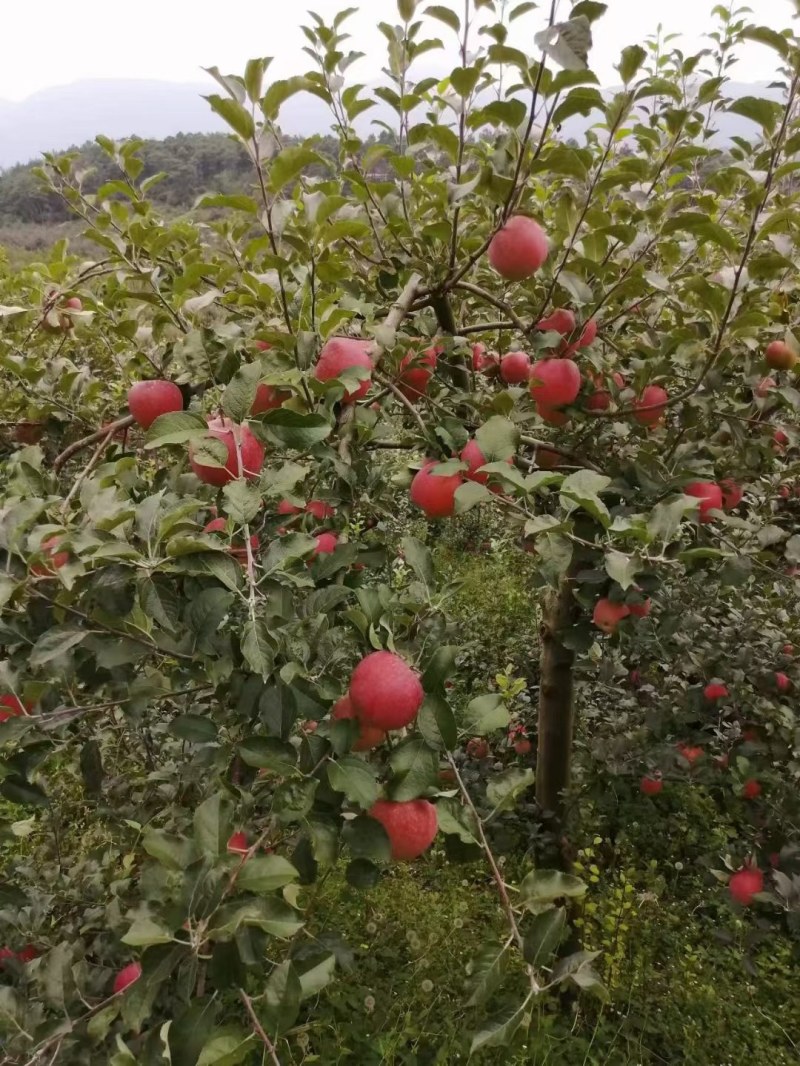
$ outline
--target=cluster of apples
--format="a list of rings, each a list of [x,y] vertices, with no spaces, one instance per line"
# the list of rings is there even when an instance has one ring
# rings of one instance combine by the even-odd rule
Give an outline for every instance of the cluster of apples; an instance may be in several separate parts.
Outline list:
[[[459,470],[451,474],[436,474],[435,467],[439,465],[435,459],[428,459],[414,477],[411,484],[410,495],[411,501],[424,512],[427,518],[434,519],[450,517],[455,513],[455,496],[458,489],[467,479],[487,486],[489,474],[481,469],[488,462],[476,440],[472,438],[465,446],[458,457],[468,467],[464,470]],[[500,492],[499,486],[489,485],[490,491]],[[506,461],[509,465],[513,465],[513,460],[510,456]]]

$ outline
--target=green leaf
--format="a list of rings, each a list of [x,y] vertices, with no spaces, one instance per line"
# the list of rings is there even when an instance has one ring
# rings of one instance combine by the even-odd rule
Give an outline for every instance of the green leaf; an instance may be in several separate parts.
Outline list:
[[[419,579],[429,590],[434,584],[434,568],[431,554],[428,548],[417,539],[407,535],[401,539],[401,547],[405,561],[412,568]]]
[[[203,802],[195,811],[193,821],[195,839],[201,851],[210,856],[215,857],[225,852],[228,840],[232,831],[232,806],[229,800],[220,794],[215,794]]]
[[[305,170],[313,165],[325,165],[325,160],[316,152],[307,147],[301,146],[283,148],[271,162],[268,172],[270,189],[274,192],[278,192],[295,179]]]
[[[604,112],[605,102],[598,89],[587,86],[582,86],[572,89],[558,106],[554,112],[552,121],[554,125],[559,125],[569,118],[577,114],[588,116],[594,111]]]
[[[285,79],[276,81],[268,88],[261,101],[261,107],[265,117],[271,120],[277,120],[281,105],[288,99],[300,92],[309,90],[312,84],[306,76],[295,76]]]
[[[388,760],[392,773],[389,789],[390,798],[398,803],[415,799],[429,791],[438,788],[438,754],[422,740],[411,739],[402,743],[393,749]]]
[[[433,747],[451,750],[457,746],[457,728],[452,709],[446,700],[441,695],[427,694],[418,714],[416,724],[425,741]]]
[[[493,416],[476,430],[475,439],[487,463],[509,459],[516,454],[519,438],[519,429],[511,421],[501,416]]]
[[[169,731],[179,739],[194,743],[208,743],[217,740],[217,728],[213,721],[206,717],[194,714],[185,714],[174,717],[169,726]]]
[[[647,56],[646,50],[641,45],[632,45],[627,47],[623,48],[621,56],[620,62],[617,68],[624,84],[627,86],[640,69]]]
[[[496,693],[492,693],[472,699],[465,710],[464,721],[464,727],[472,733],[483,734],[507,727],[510,721],[510,715],[502,697]]]
[[[243,739],[238,748],[238,752],[243,761],[249,766],[261,769],[268,769],[283,776],[287,776],[294,773],[297,760],[297,751],[288,741],[284,741],[276,737],[262,737],[255,736]]]
[[[293,1025],[297,1018],[299,1012],[302,990],[299,978],[291,961],[285,961],[273,969],[267,981],[264,994],[260,1001],[260,1012],[266,1020],[266,1030],[278,1037]]]
[[[337,760],[329,762],[327,766],[327,774],[330,785],[335,791],[344,793],[349,800],[368,810],[377,799],[379,791],[373,767],[357,755],[344,755]]]
[[[478,504],[492,499],[493,495],[487,486],[475,481],[467,480],[458,487],[455,493],[455,514],[462,514]]]
[[[249,111],[235,99],[221,97],[215,93],[205,97],[214,112],[218,114],[237,135],[244,140],[251,140],[255,134],[255,127],[253,118]]]
[[[617,582],[624,591],[635,584],[635,576],[641,569],[641,560],[636,556],[630,556],[615,550],[609,550],[605,556],[605,569],[611,579]]]
[[[321,953],[320,960],[298,974],[301,988],[301,1001],[316,995],[329,984],[334,975],[336,966],[336,956],[331,952]],[[305,960],[295,960],[295,965],[299,968],[305,964]]]
[[[249,59],[246,64],[244,78],[245,87],[249,98],[252,103],[257,104],[261,95],[264,74],[272,59],[265,57]]]
[[[534,38],[535,45],[560,66],[567,70],[584,70],[588,64],[588,54],[592,45],[591,26],[588,17],[581,15],[564,22],[555,24],[536,34]]]
[[[611,482],[611,478],[586,469],[582,469],[566,477],[560,487],[560,501],[565,512],[569,514],[580,506],[606,527],[610,524],[610,515],[605,505],[599,498],[598,494],[608,487]]]
[[[89,634],[88,630],[84,630],[68,625],[59,625],[45,631],[38,639],[30,652],[29,659],[30,666],[35,669],[67,654],[70,650],[83,642]]]
[[[141,947],[159,944],[170,943],[173,938],[172,933],[149,918],[143,917],[135,920],[121,940],[125,944],[136,947]]]
[[[255,854],[246,860],[239,873],[237,880],[238,888],[258,894],[267,894],[288,884],[297,879],[299,873],[290,862],[282,857],[274,854],[263,856]]]
[[[758,42],[774,49],[782,58],[786,59],[790,56],[791,46],[790,41],[780,33],[766,26],[746,26],[739,31],[742,39]]]
[[[524,937],[524,959],[531,965],[538,968],[548,965],[562,938],[566,927],[566,910],[563,906],[543,911],[534,918]]]
[[[87,795],[99,795],[102,789],[103,775],[103,766],[100,747],[96,740],[89,740],[82,746],[80,754],[80,764],[81,774]]]
[[[197,856],[192,842],[183,837],[158,829],[145,831],[143,838],[143,846],[145,851],[158,862],[169,869],[176,870],[184,870]]]
[[[204,1045],[197,1062],[196,1066],[238,1066],[251,1056],[256,1039],[255,1034],[246,1034],[237,1027],[227,1026],[214,1030],[213,1034]]]
[[[507,1047],[522,1023],[526,1012],[527,1000],[518,1006],[509,1008],[504,1012],[491,1020],[473,1037],[470,1048],[470,1055],[483,1048],[494,1047]]]
[[[200,415],[184,411],[161,415],[147,430],[145,448],[150,449],[172,444],[180,444],[199,439],[207,432],[207,423]]]
[[[346,822],[342,831],[342,839],[349,849],[354,858],[367,860],[373,863],[385,863],[389,861],[391,856],[391,844],[387,833],[382,824],[375,819],[366,814],[361,814],[356,818]]]
[[[332,431],[331,423],[320,414],[307,414],[282,407],[269,411],[257,418],[273,437],[281,444],[299,451],[304,451],[329,437]]]
[[[480,1006],[487,1002],[501,985],[508,969],[508,947],[504,944],[492,944],[483,944],[478,954],[470,963],[469,969],[470,973],[468,985],[470,995],[467,1001],[467,1006]]]
[[[450,79],[451,84],[458,95],[464,98],[468,97],[474,90],[480,78],[480,69],[473,67],[457,67],[451,72]]]
[[[710,220],[707,215],[697,212],[684,212],[669,219],[662,225],[662,233],[665,235],[680,231],[689,232],[703,241],[709,241],[728,251],[735,252],[739,246],[738,238],[727,228],[721,224]]]
[[[242,926],[259,928],[273,936],[288,940],[297,933],[304,923],[297,911],[283,900],[275,896],[268,896],[241,903],[231,903],[224,906],[215,914],[213,925],[208,934],[209,939],[226,941],[233,937]]]
[[[459,34],[461,26],[459,17],[454,11],[442,5],[433,5],[426,8],[424,13],[442,22],[452,29]]]
[[[580,878],[557,870],[532,870],[524,877],[519,887],[519,901],[530,909],[536,911],[550,905],[558,898],[579,898],[586,894],[587,886]]]
[[[262,369],[258,363],[244,365],[233,377],[227,385],[223,393],[222,402],[223,413],[229,418],[238,423],[244,422],[250,414],[254,402],[259,381],[262,375]]]
[[[270,677],[274,666],[274,653],[270,639],[268,622],[262,617],[248,620],[243,625],[241,647],[243,658],[251,670],[266,680]]]
[[[533,770],[529,768],[512,767],[495,776],[491,777],[487,785],[487,799],[493,808],[492,815],[500,811],[512,808],[518,796],[534,783],[535,777]]]
[[[682,520],[688,513],[696,511],[697,505],[696,499],[682,495],[659,503],[652,510],[647,523],[647,531],[652,539],[660,539],[665,544],[669,542],[680,527]]]
[[[783,104],[760,97],[748,96],[742,96],[730,103],[726,110],[730,113],[742,116],[760,125],[766,135],[771,135],[783,113]]]
[[[244,479],[239,478],[227,484],[223,489],[224,502],[223,506],[226,514],[230,516],[237,525],[242,525],[252,522],[261,509],[262,499],[259,490]]]
[[[457,799],[452,797],[438,798],[436,805],[438,826],[441,834],[457,836],[464,844],[473,845],[478,845],[478,829],[474,814]]]
[[[800,564],[800,534],[795,534],[788,539],[784,547],[784,554],[788,562],[795,564]]]

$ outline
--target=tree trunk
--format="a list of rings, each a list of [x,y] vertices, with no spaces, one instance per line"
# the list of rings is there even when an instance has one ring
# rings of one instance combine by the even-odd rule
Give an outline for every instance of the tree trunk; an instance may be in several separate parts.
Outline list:
[[[540,689],[538,712],[538,745],[536,775],[536,800],[542,808],[554,814],[557,824],[562,821],[564,813],[564,791],[569,786],[574,725],[573,676],[574,652],[561,643],[559,635],[577,621],[580,609],[574,598],[572,574],[568,572],[562,579],[557,590],[551,593],[546,604],[541,628]]]

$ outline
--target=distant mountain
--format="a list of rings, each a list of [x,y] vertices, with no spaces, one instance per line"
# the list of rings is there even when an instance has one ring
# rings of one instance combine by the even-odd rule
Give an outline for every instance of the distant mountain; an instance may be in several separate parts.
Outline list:
[[[159,139],[180,133],[211,132],[223,130],[225,125],[214,114],[202,96],[217,91],[217,85],[209,78],[207,83],[190,84],[148,80],[91,80],[43,90],[20,102],[0,101],[0,169],[37,159],[45,151],[62,151],[90,140],[100,133],[118,139],[131,135]],[[307,94],[299,94],[285,103],[281,116],[281,124],[286,133],[302,135],[328,132],[331,122],[327,109],[321,101]],[[747,119],[733,115],[722,115],[718,122],[722,139],[729,140],[732,135],[754,136],[755,128]],[[763,84],[732,83],[726,88],[730,96],[777,95]],[[580,139],[593,118],[575,116],[564,124],[560,135]],[[381,103],[364,115],[364,131],[369,131],[372,117],[391,121],[391,112]]]

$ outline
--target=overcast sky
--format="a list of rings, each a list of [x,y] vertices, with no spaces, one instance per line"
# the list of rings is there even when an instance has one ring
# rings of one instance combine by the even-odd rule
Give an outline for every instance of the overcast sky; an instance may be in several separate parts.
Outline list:
[[[132,4],[112,4],[105,0],[83,0],[71,7],[60,0],[0,0],[0,100],[20,100],[41,89],[91,78],[149,78],[185,82],[204,82],[203,66],[218,65],[224,72],[241,73],[246,59],[256,54],[276,57],[270,73],[279,78],[308,69],[309,59],[300,51],[305,41],[299,28],[309,7],[325,18],[346,6],[360,8],[347,24],[365,58],[353,72],[366,81],[379,73],[383,52],[376,21],[397,22],[396,0],[137,0]],[[604,85],[616,82],[613,66],[623,45],[644,41],[662,19],[665,31],[681,33],[684,52],[701,48],[703,33],[711,29],[713,0],[608,0],[609,11],[595,27],[595,46],[591,63]],[[732,77],[739,81],[770,80],[775,73],[775,54],[760,45],[750,45],[745,60],[732,69]],[[754,20],[777,29],[790,25],[795,0],[750,0]],[[518,43],[526,48],[534,23],[513,24],[527,39]],[[460,11],[462,0],[438,0]],[[451,33],[441,23],[435,23],[437,36]],[[559,0],[563,16],[570,10],[569,0]],[[419,11],[428,6],[427,0],[420,0]]]

